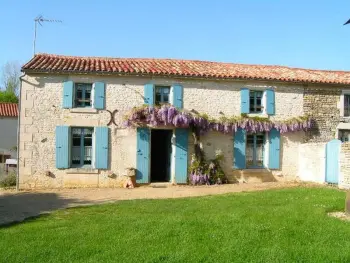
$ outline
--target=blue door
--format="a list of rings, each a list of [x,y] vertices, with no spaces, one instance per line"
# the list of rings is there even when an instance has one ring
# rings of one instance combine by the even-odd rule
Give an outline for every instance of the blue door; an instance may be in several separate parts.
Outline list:
[[[326,177],[325,179],[327,183],[338,184],[339,176],[339,157],[341,142],[340,140],[334,139],[327,143],[326,148]]]
[[[146,128],[138,128],[137,131],[137,170],[136,177],[137,183],[149,183],[150,181],[150,175],[149,177],[150,171],[150,129]]]
[[[186,184],[187,182],[188,168],[187,170],[188,158],[188,129],[181,128],[177,128],[175,131],[176,142],[175,157],[175,183],[180,184]]]

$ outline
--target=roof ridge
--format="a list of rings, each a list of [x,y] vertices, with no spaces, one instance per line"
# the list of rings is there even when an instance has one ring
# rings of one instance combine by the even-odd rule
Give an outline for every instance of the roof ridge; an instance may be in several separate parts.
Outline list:
[[[265,67],[274,68],[278,67],[283,68],[294,70],[303,70],[319,72],[340,72],[350,73],[350,71],[342,70],[319,69],[311,68],[293,67],[285,65],[267,64],[260,64],[238,63],[231,62],[215,61],[208,60],[190,59],[164,58],[158,58],[152,57],[154,58],[132,57],[116,57],[94,56],[78,56],[44,53],[36,53],[33,58],[43,56],[53,58],[66,58],[70,59],[95,60],[101,59],[109,61],[118,60],[128,61],[132,60],[145,61],[166,61],[189,62],[208,63],[237,66],[241,66],[250,67],[248,66],[257,67]]]

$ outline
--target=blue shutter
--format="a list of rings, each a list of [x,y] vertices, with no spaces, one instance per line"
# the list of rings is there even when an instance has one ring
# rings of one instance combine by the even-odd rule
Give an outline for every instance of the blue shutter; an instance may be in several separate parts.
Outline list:
[[[250,109],[249,91],[249,89],[245,88],[244,88],[242,89],[241,90],[241,113],[249,113]]]
[[[152,84],[145,84],[144,89],[144,103],[148,105],[153,105],[154,103],[154,85]]]
[[[97,109],[104,109],[105,107],[105,84],[102,82],[98,82],[94,83],[94,108]]]
[[[338,184],[339,182],[339,157],[341,145],[341,141],[336,139],[329,141],[326,145],[326,174],[326,182],[329,183]]]
[[[280,167],[280,132],[274,128],[270,130],[269,135],[269,163],[268,168],[273,169],[279,169]]]
[[[176,85],[173,85],[173,100],[172,105],[177,108],[182,109],[183,107],[183,86],[178,84],[174,84]]]
[[[187,167],[188,163],[188,129],[178,128],[175,131],[176,142],[175,157],[175,182],[178,184],[185,184],[187,183],[188,171]]]
[[[234,135],[234,168],[239,169],[245,169],[246,167],[246,133],[244,129],[240,128],[238,128]]]
[[[266,93],[266,113],[269,115],[274,115],[275,113],[275,95],[274,90],[270,89],[269,89],[265,91]]]
[[[61,169],[69,168],[70,161],[69,160],[70,156],[69,145],[70,134],[70,130],[69,126],[57,126],[56,129],[56,168]]]
[[[65,81],[63,87],[63,108],[73,108],[73,97],[74,85],[73,81]]]
[[[137,128],[137,161],[136,167],[137,169],[136,177],[137,183],[149,183],[150,181],[150,175],[149,177],[150,171],[150,129],[146,128]]]
[[[98,169],[108,169],[108,164],[109,144],[109,139],[108,141],[109,136],[108,127],[96,127],[95,130],[95,168]]]

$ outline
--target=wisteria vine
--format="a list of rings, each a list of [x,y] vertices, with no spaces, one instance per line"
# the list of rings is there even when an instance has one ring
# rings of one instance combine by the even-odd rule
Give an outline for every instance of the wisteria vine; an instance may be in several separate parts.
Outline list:
[[[165,126],[170,126],[180,128],[184,128],[193,127],[199,129],[200,133],[203,134],[209,131],[216,131],[228,134],[236,132],[238,128],[244,129],[248,132],[264,132],[269,131],[274,128],[283,133],[299,131],[306,131],[310,129],[312,125],[312,119],[307,116],[294,117],[283,121],[273,121],[267,118],[255,117],[250,117],[246,115],[236,116],[228,118],[224,116],[218,119],[211,118],[205,114],[194,113],[184,110],[180,110],[170,105],[156,106],[151,106],[146,105],[133,108],[129,114],[125,116],[125,120],[124,125],[127,127],[136,127],[149,125],[154,127]]]

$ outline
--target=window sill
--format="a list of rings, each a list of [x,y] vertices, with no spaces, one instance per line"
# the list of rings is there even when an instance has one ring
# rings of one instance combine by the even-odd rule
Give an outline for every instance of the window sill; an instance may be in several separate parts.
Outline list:
[[[268,118],[269,116],[269,115],[265,113],[248,113],[247,116],[249,117],[253,117]]]
[[[93,108],[73,108],[69,110],[71,111],[69,112],[74,113],[89,113],[94,114],[98,112],[98,110]]]
[[[98,174],[99,170],[98,169],[86,168],[70,168],[66,170],[66,174]]]

